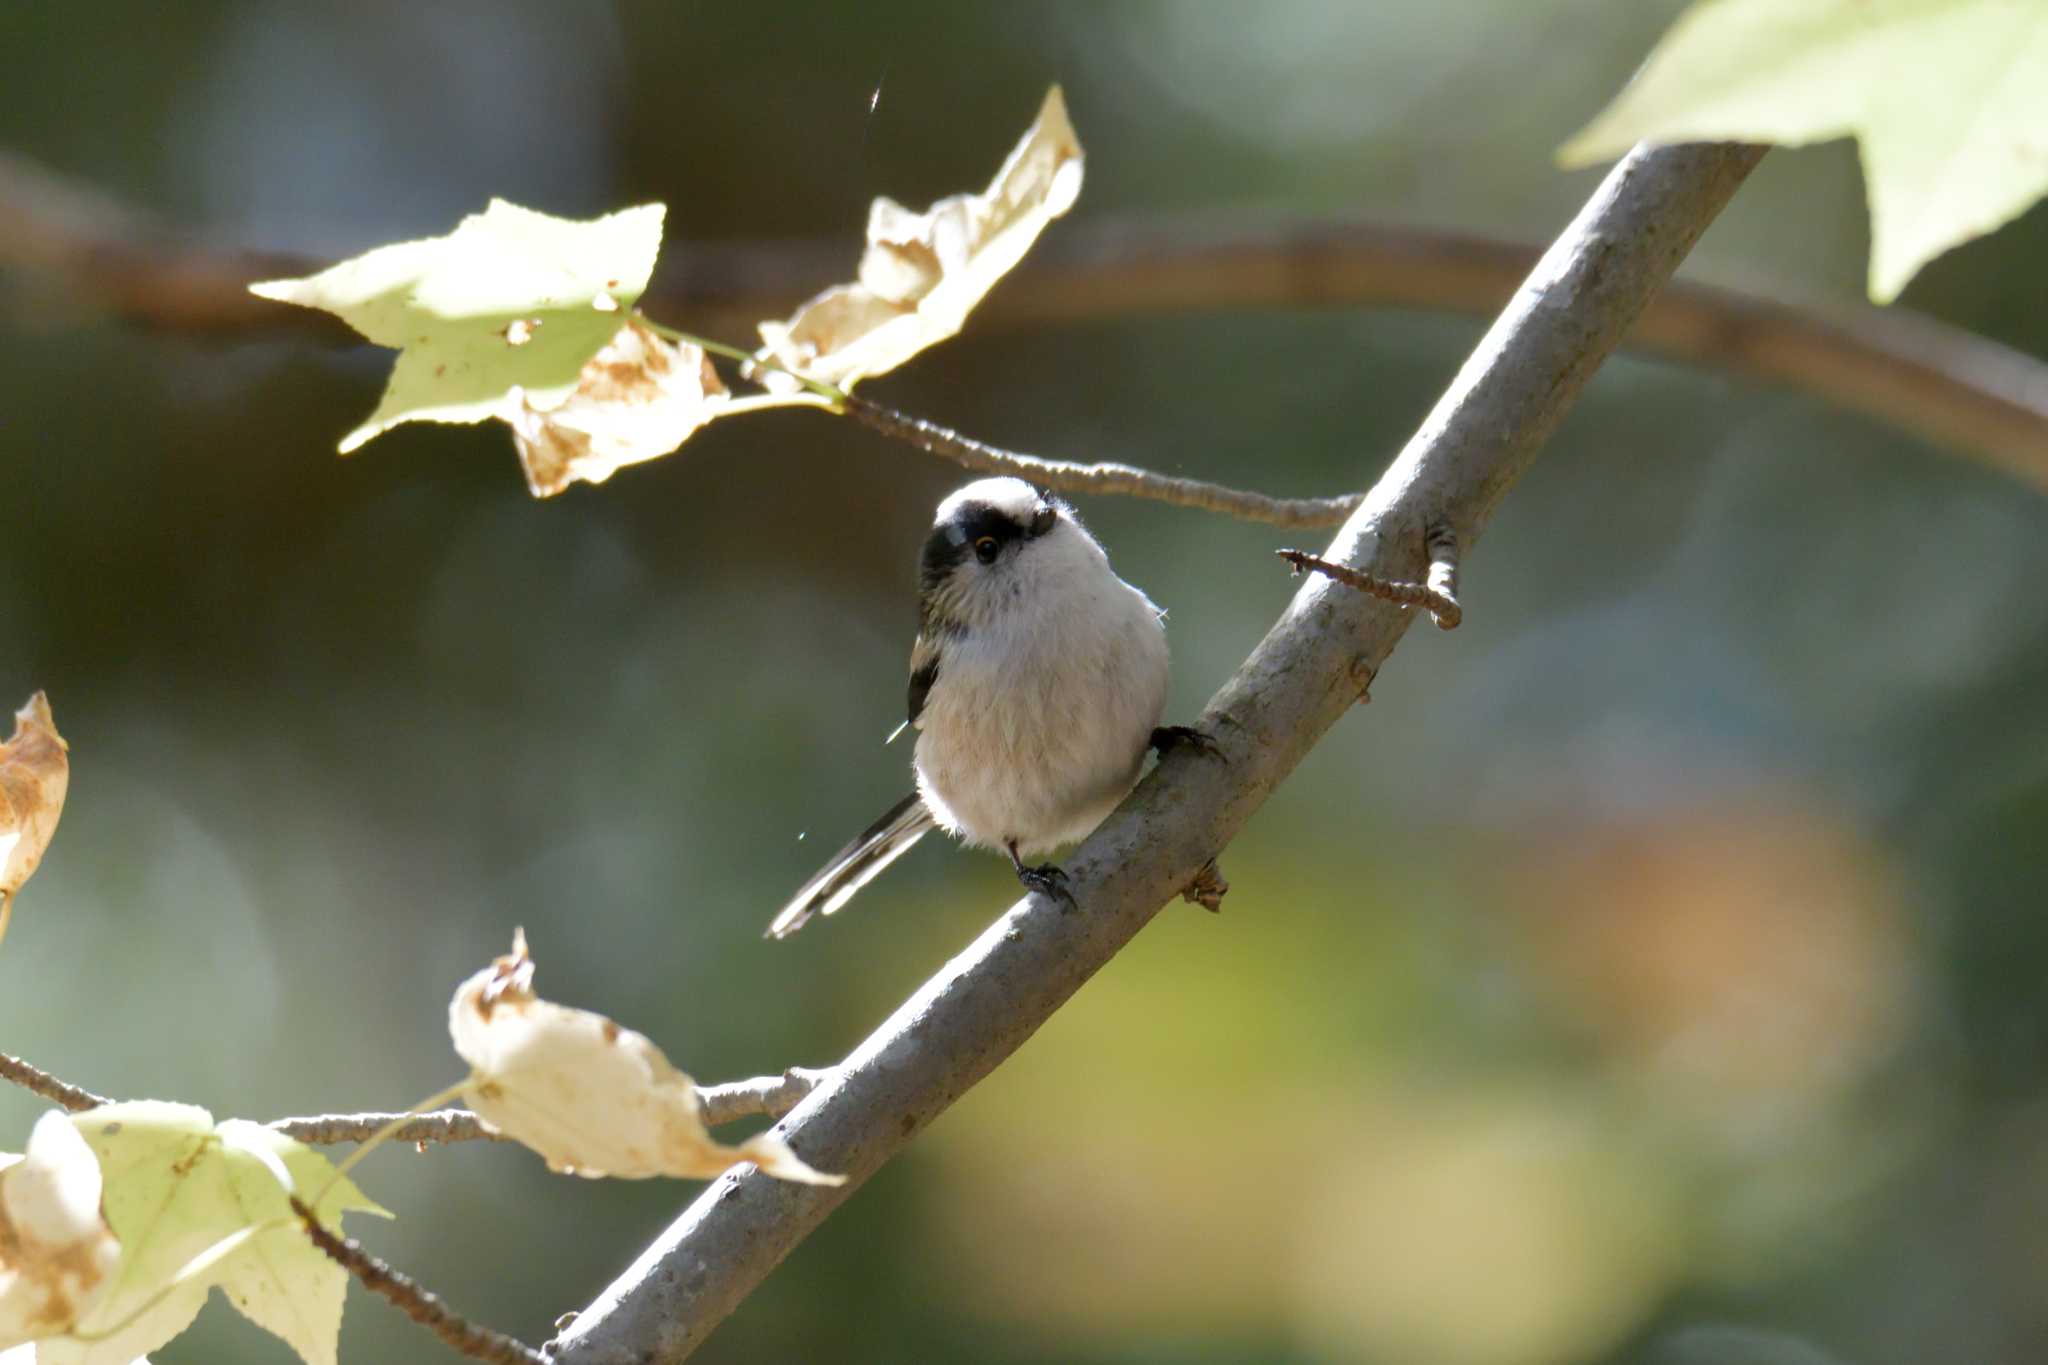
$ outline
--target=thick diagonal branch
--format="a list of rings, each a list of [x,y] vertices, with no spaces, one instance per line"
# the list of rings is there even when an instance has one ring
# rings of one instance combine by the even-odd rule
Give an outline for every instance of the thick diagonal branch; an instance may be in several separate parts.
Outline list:
[[[946,1107],[1001,1063],[1223,848],[1329,727],[1348,711],[1414,615],[1316,576],[1306,580],[1267,637],[1211,702],[1201,723],[1228,761],[1188,752],[1171,755],[1065,865],[1082,912],[1064,913],[1039,897],[1016,904],[894,1013],[777,1130],[813,1165],[850,1174],[846,1186],[826,1189],[731,1173],[717,1180],[548,1349],[559,1365],[662,1365],[685,1358],[813,1228]],[[1468,548],[1596,370],[1762,154],[1760,149],[1717,145],[1638,151],[1616,169],[1568,230],[1542,259],[1421,428],[1323,555],[1403,579],[1421,575],[1425,530],[1448,525]]]

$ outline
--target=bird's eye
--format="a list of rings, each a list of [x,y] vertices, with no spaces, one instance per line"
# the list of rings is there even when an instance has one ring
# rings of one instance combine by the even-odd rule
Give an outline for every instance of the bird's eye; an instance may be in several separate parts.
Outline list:
[[[992,536],[983,536],[976,539],[974,543],[975,552],[979,561],[985,564],[993,562],[999,553],[1000,547],[999,542]]]

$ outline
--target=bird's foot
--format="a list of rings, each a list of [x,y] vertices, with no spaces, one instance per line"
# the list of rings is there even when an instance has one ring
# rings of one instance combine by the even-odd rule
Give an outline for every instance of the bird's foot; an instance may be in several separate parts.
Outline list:
[[[1082,908],[1075,904],[1071,890],[1067,890],[1067,874],[1052,864],[1039,864],[1034,868],[1018,868],[1018,880],[1025,890],[1033,890],[1065,911],[1075,911]]]
[[[1010,858],[1018,880],[1027,890],[1042,895],[1058,904],[1064,909],[1076,909],[1077,905],[1068,886],[1068,877],[1058,865],[1047,863],[1035,867],[1026,865],[1021,858],[1018,847],[1018,840],[1005,840],[1004,846]]]
[[[1187,745],[1210,757],[1223,758],[1222,750],[1213,738],[1199,729],[1189,726],[1167,726],[1156,728],[1152,731],[1148,745],[1163,759],[1172,749]]]
[[[1019,866],[1017,870],[1018,882],[1028,890],[1042,895],[1068,910],[1077,909],[1077,903],[1069,888],[1067,874],[1057,865],[1048,863],[1037,866]]]

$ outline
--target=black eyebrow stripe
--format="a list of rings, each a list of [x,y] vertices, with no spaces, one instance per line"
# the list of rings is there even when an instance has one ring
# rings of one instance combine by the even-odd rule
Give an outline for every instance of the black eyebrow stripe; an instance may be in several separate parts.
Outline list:
[[[987,536],[1002,542],[1020,538],[1025,534],[1025,528],[1001,511],[984,505],[968,504],[950,524],[958,527],[958,532],[964,540],[971,541]]]

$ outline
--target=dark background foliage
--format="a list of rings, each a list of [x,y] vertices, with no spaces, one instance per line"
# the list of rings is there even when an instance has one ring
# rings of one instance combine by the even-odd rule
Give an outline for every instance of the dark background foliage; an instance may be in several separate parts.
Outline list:
[[[1235,889],[1219,919],[1177,905],[1006,1067],[814,1237],[714,1339],[703,1360],[1610,1362],[2027,1362],[2048,1353],[2048,839],[2048,503],[1978,466],[1800,396],[1624,357],[1608,367],[1467,566],[1467,626],[1421,631],[1224,860]],[[544,504],[525,495],[502,429],[405,427],[340,463],[331,446],[374,403],[386,357],[280,341],[218,346],[109,326],[18,280],[7,287],[1,377],[0,700],[48,688],[76,764],[68,814],[0,957],[0,1044],[103,1092],[183,1099],[246,1117],[405,1105],[458,1074],[442,1024],[450,989],[526,926],[546,993],[626,1020],[707,1081],[836,1059],[1015,893],[999,860],[925,846],[844,916],[772,945],[759,927],[817,860],[903,790],[905,751],[879,747],[900,712],[914,544],[957,470],[811,412],[724,423],[672,458]],[[1592,187],[1548,155],[1618,87],[1675,2],[612,5],[104,3],[0,9],[3,144],[225,242],[338,254],[446,229],[493,194],[569,216],[665,200],[670,269],[701,241],[838,234],[850,266],[871,195],[917,203],[982,183],[1057,80],[1091,154],[1079,214],[1353,214],[1547,240]],[[1474,321],[1390,312],[1266,310],[968,333],[873,392],[1003,444],[1305,493],[1359,486],[1411,432],[1479,333]],[[501,1148],[380,1153],[362,1174],[402,1219],[362,1235],[478,1317],[534,1340],[595,1293],[696,1190],[681,1183],[582,1183]],[[1126,501],[1082,506],[1124,574],[1172,609],[1175,717],[1191,719],[1288,598],[1273,531]],[[1854,152],[1845,145],[1772,155],[1687,270],[1827,300],[1857,296],[1867,243]],[[1930,268],[1907,305],[2048,354],[2040,213]],[[279,1361],[284,1350],[215,1304],[159,1362]],[[386,1307],[352,1295],[347,1362],[448,1358]],[[18,1143],[38,1104],[9,1094],[0,1115]]]

